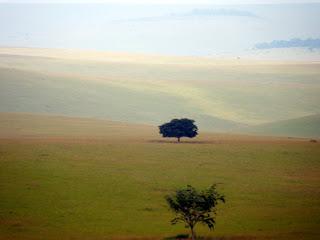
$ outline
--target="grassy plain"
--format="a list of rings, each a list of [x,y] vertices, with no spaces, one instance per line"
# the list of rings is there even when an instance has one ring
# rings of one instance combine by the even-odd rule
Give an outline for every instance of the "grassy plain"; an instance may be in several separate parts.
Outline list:
[[[218,183],[219,190],[226,195],[227,203],[219,207],[216,230],[210,233],[204,228],[197,229],[201,235],[220,237],[224,239],[316,239],[320,238],[320,161],[320,145],[301,138],[253,137],[240,135],[212,134],[201,133],[199,137],[180,144],[159,138],[156,127],[143,125],[134,125],[100,120],[38,115],[1,113],[0,121],[0,239],[31,239],[158,239],[186,232],[183,225],[171,226],[169,222],[172,215],[165,205],[164,196],[179,187],[191,184],[197,187],[206,187],[213,183]]]

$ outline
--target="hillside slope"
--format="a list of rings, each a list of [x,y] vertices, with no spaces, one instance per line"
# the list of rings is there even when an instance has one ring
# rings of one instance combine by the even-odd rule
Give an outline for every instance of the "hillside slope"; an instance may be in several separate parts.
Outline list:
[[[144,85],[139,83],[130,90],[130,83],[126,86],[105,82],[100,82],[94,79],[84,79],[79,76],[75,77],[62,75],[62,76],[15,69],[8,69],[0,68],[1,78],[0,84],[1,88],[1,99],[0,111],[5,112],[22,112],[54,114],[78,117],[84,117],[104,119],[133,123],[140,123],[158,125],[173,118],[185,117],[194,118],[202,129],[208,130],[225,131],[246,125],[240,123],[208,115],[206,112],[202,112],[195,106],[189,104],[180,97],[160,91],[150,89],[144,92]]]
[[[314,115],[281,121],[264,124],[259,125],[254,127],[249,127],[248,132],[267,135],[289,136],[298,137],[320,137],[320,114],[316,114]]]
[[[262,62],[238,60],[217,60],[208,58],[190,57],[176,57],[133,55],[100,52],[35,49],[20,49],[0,48],[0,112],[20,112],[39,113],[105,119],[124,122],[158,125],[173,118],[187,117],[195,119],[200,129],[205,131],[230,132],[250,126],[300,117],[319,113],[320,91],[320,69],[318,63]]]
[[[19,113],[0,113],[0,138],[5,138],[9,139],[14,138],[70,138],[87,139],[85,138],[94,139],[106,139],[114,141],[118,140],[125,141],[132,139],[154,138],[158,136],[158,131],[156,127],[147,125],[137,124],[130,124],[105,120],[86,118],[81,118],[41,114]]]

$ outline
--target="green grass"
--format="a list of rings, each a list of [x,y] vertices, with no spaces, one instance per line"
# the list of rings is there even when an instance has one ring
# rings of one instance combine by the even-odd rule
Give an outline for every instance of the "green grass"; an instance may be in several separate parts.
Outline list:
[[[320,217],[320,181],[319,144],[301,140],[210,135],[199,136],[198,142],[180,144],[160,142],[158,137],[146,128],[148,134],[137,135],[136,130],[127,135],[121,130],[117,139],[113,139],[113,132],[108,130],[102,138],[96,139],[89,136],[85,139],[56,138],[54,131],[35,132],[36,138],[27,138],[22,131],[23,138],[0,139],[0,239],[100,239],[146,237],[155,239],[187,232],[182,225],[171,226],[169,222],[172,216],[165,203],[164,196],[177,188],[190,184],[200,188],[208,186],[213,183],[218,183],[219,190],[226,195],[227,203],[219,207],[216,230],[211,233],[204,228],[198,228],[198,232],[204,236],[220,236],[229,237],[238,236],[278,239],[315,239],[319,237]],[[83,134],[75,135],[74,130],[66,131],[64,135],[84,136],[83,127],[95,132],[87,126],[99,129],[103,124],[82,120],[87,123],[78,130]],[[47,124],[59,129],[54,123],[61,120],[61,128],[69,129],[67,119],[52,118],[50,122],[48,117]],[[121,124],[110,126],[115,132],[121,128]],[[71,119],[75,125],[80,124],[79,119]],[[12,124],[12,131],[18,125]],[[5,127],[10,130],[10,126]]]

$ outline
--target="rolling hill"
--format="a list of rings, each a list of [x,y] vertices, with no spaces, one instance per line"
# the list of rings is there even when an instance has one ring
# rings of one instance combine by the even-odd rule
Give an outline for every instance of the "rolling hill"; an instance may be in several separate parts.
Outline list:
[[[313,115],[299,118],[280,121],[271,123],[263,124],[253,127],[248,128],[248,132],[267,135],[289,136],[300,137],[320,137],[320,114],[315,114],[317,115]]]
[[[172,118],[187,117],[195,119],[200,128],[205,131],[226,132],[238,131],[243,132],[253,126],[286,120],[298,118],[319,113],[320,91],[320,69],[318,63],[293,62],[267,62],[236,60],[221,60],[197,57],[175,57],[144,55],[132,55],[121,53],[112,53],[88,51],[21,48],[0,48],[0,112],[15,112],[38,113],[101,119],[131,123],[158,125]],[[310,136],[308,132],[298,135]]]

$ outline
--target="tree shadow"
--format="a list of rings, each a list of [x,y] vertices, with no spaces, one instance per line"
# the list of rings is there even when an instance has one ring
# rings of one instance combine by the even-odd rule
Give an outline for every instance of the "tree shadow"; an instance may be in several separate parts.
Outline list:
[[[222,142],[220,141],[205,140],[199,141],[191,140],[183,141],[177,142],[179,141],[169,140],[150,140],[147,142],[154,143],[160,143],[165,144],[163,143],[180,144],[219,144]]]
[[[176,236],[172,236],[164,238],[164,240],[185,240],[189,239],[189,234],[177,234]]]
[[[254,240],[258,238],[251,236],[240,236],[222,237],[209,237],[197,236],[196,240]],[[191,238],[189,234],[177,234],[176,236],[172,236],[164,238],[163,240],[190,240]]]

